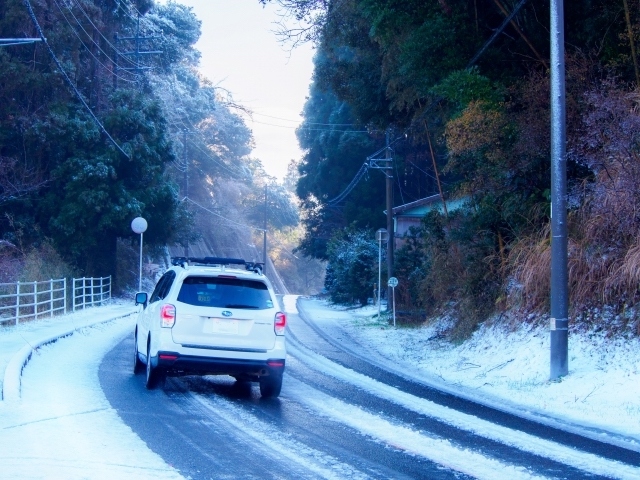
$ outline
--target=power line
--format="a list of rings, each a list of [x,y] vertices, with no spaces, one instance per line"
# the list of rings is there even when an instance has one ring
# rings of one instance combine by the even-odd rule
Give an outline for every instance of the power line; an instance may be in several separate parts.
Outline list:
[[[348,186],[337,196],[330,200],[324,203],[328,206],[334,206],[341,202],[345,198],[349,195],[349,194],[355,187],[368,170],[369,167],[368,162],[364,162]]]
[[[510,15],[508,15],[500,26],[493,34],[490,38],[469,62],[466,67],[469,68],[474,65],[479,58],[495,39],[503,31],[506,26],[514,17],[518,13],[521,8],[528,0],[521,0],[519,4],[515,7]]]
[[[202,153],[209,159],[220,166],[232,175],[239,175],[241,178],[246,176],[245,172],[237,169],[233,169],[227,165],[221,160],[212,157],[208,152],[204,150],[198,145],[194,144],[195,148]],[[202,133],[199,129],[195,127],[186,114],[179,116],[181,122],[184,127],[195,132],[203,143],[206,143]],[[185,107],[183,100],[176,92],[176,85],[175,74],[171,89],[174,99],[179,102],[184,112],[188,111]],[[188,125],[184,123],[186,119]]]
[[[214,212],[199,204],[190,198],[186,197],[182,201],[186,200],[192,203],[202,209],[213,215],[222,219],[234,225],[243,227],[258,231],[264,232],[265,229],[245,224],[240,223],[227,218],[219,214]]]
[[[74,0],[76,6],[83,14],[88,21],[103,39],[111,48],[115,51],[116,55],[122,55],[115,45],[110,42],[108,38],[103,35],[99,28],[95,25],[90,17],[82,7],[78,0]],[[133,61],[124,56],[126,61],[127,61],[133,65]],[[109,59],[114,63],[116,63],[114,59]],[[105,54],[109,58],[107,54]]]
[[[300,126],[295,126],[279,125],[265,122],[261,122],[256,120],[252,120],[252,124],[253,123],[281,128],[294,129],[298,130],[313,131],[323,131],[343,133],[372,133],[368,130],[344,130],[328,128],[321,129],[319,128],[311,128]]]
[[[261,116],[274,119],[295,123],[301,123],[303,122],[309,125],[330,126],[359,126],[358,124],[348,123],[328,123],[308,122],[299,119],[297,120],[287,119],[279,117],[262,114],[256,112],[252,112],[252,115]]]
[[[39,35],[64,78],[82,104],[102,131],[108,138],[111,142],[127,159],[131,159],[127,153],[120,146],[107,131],[94,113],[88,105],[69,77],[47,41],[34,13],[29,0],[23,0],[33,23]]]
[[[91,50],[84,42],[62,10],[62,9],[57,0],[53,0],[59,10],[62,16],[65,20],[69,26],[80,42],[91,56],[102,66],[109,71],[109,67],[103,63],[101,61]],[[100,52],[104,54],[112,63],[115,63],[101,47],[93,40],[89,34],[80,23],[71,10],[68,8],[69,11],[78,24],[82,30],[87,36],[93,44],[97,46]],[[135,83],[135,81],[118,76],[121,80],[132,83]]]

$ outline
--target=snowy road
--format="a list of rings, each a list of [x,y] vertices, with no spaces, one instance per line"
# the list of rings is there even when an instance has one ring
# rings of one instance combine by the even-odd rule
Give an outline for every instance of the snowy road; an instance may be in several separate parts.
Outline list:
[[[161,392],[144,391],[142,378],[131,377],[128,353],[132,350],[131,340],[127,339],[117,346],[101,365],[100,378],[108,399],[128,425],[162,458],[190,478],[544,478],[639,478],[640,453],[554,429],[437,391],[374,365],[349,351],[351,347],[323,334],[306,314],[306,321],[289,301],[289,353],[285,383],[279,400],[262,401],[256,388],[219,377],[198,378],[190,377],[169,379]]]
[[[490,478],[640,478],[640,452],[558,430],[436,390],[385,365],[381,358],[366,355],[344,331],[312,321],[314,310],[298,315],[292,296],[285,299],[289,317],[287,369],[281,398],[262,401],[257,388],[226,377],[188,377],[168,379],[162,390],[146,391],[142,377],[131,374],[132,320],[127,318],[96,327],[79,330],[76,334],[40,349],[24,370],[21,402],[15,403],[0,402],[0,478],[56,479],[157,478],[297,478]]]

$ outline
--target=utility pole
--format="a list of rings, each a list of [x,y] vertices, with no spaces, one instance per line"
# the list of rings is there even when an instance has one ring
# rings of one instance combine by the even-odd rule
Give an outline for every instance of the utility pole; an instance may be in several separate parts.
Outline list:
[[[387,267],[388,273],[387,278],[394,277],[394,257],[395,233],[392,208],[393,208],[393,174],[391,153],[390,146],[390,129],[388,128],[386,132],[386,151],[385,158],[389,169],[385,171],[386,179],[386,196],[387,226],[388,237],[387,246]],[[392,287],[387,286],[387,311],[392,311],[394,307],[394,300],[392,294]]]
[[[551,135],[551,287],[550,338],[550,379],[554,380],[568,374],[568,257],[566,189],[566,122],[565,89],[564,30],[563,0],[551,0]]]
[[[132,37],[119,37],[117,32],[114,37],[114,88],[117,88],[117,78],[119,70],[132,71],[138,76],[142,70],[151,70],[154,67],[142,67],[140,63],[141,57],[143,55],[158,54],[164,53],[160,51],[141,50],[141,41],[151,40],[157,38],[156,36],[142,37],[140,35],[140,15],[138,15],[137,22],[136,35]],[[130,67],[119,67],[118,62],[118,55],[130,55],[135,57],[134,66]],[[118,42],[124,40],[133,40],[135,45],[135,50],[127,52],[119,52],[117,46]]]
[[[368,158],[369,162],[368,168],[377,169],[382,170],[386,178],[386,214],[387,218],[386,227],[388,239],[387,240],[387,266],[388,274],[387,278],[393,277],[394,263],[394,256],[395,234],[392,209],[393,207],[393,158],[391,157],[390,138],[390,128],[386,130],[385,151],[385,158]],[[392,287],[387,286],[387,311],[392,311],[393,307]],[[383,285],[379,285],[380,290]],[[380,149],[376,154],[381,152]]]
[[[267,201],[268,195],[268,186],[265,182],[264,201],[264,220],[263,243],[263,253],[264,269],[264,273],[266,276],[267,266],[267,221],[268,205]]]

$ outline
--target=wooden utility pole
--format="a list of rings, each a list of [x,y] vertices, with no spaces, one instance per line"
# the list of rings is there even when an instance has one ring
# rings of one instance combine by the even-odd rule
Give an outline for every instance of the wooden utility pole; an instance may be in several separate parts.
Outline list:
[[[388,237],[387,246],[387,267],[388,273],[387,278],[394,277],[394,258],[395,236],[395,232],[393,216],[393,174],[390,144],[390,129],[386,130],[386,152],[385,157],[388,167],[384,172],[386,176],[386,196],[387,226]],[[387,301],[387,311],[393,311],[393,303],[392,288],[388,286]]]

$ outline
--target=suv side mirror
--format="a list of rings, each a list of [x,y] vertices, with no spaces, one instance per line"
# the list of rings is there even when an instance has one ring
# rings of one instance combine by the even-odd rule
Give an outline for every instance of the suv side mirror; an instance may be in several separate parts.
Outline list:
[[[142,304],[145,309],[147,305],[148,296],[147,298],[147,292],[137,292],[135,296],[135,305],[138,306],[136,305]]]

